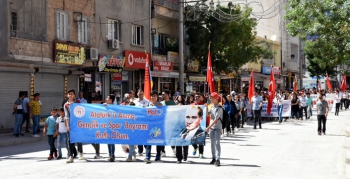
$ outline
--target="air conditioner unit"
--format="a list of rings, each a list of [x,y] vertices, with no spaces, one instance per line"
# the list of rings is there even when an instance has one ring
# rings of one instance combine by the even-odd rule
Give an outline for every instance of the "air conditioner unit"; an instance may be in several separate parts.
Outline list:
[[[86,59],[88,60],[97,61],[98,59],[98,49],[96,48],[89,48],[91,49],[86,49]]]
[[[119,49],[119,40],[115,39],[111,39],[113,40],[108,40],[108,48],[113,49]]]

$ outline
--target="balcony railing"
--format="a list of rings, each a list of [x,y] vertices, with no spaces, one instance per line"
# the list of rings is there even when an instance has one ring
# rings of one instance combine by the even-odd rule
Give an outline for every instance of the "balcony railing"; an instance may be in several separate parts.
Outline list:
[[[155,5],[157,5],[165,7],[175,11],[178,11],[178,0],[154,0]]]

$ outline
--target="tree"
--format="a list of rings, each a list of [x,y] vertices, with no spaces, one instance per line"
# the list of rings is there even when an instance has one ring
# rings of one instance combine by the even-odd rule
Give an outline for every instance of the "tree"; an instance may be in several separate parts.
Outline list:
[[[316,59],[313,54],[308,54],[308,53],[306,54],[308,61],[307,68],[310,76],[312,77],[316,76],[319,80],[321,76],[326,76],[326,72],[329,76],[334,76],[336,75],[336,71],[334,70],[334,66],[332,66],[326,65],[325,67],[321,67],[317,62],[315,59]]]
[[[211,41],[211,50],[213,62],[213,69],[219,74],[222,72],[229,73],[235,71],[237,72],[240,67],[249,62],[257,62],[260,58],[271,59],[273,58],[273,52],[269,50],[270,44],[265,41],[260,41],[256,40],[256,33],[255,28],[257,24],[257,20],[250,17],[252,10],[251,8],[242,8],[239,6],[234,6],[230,2],[227,7],[219,6],[217,7],[226,12],[237,16],[237,21],[227,23],[221,22],[209,15],[200,11],[198,15],[200,20],[196,21],[186,21],[185,24],[188,36],[185,43],[190,46],[190,58],[200,61],[200,66],[204,69],[206,69],[208,45]]]
[[[349,18],[350,14],[350,2],[347,0],[307,0],[309,1],[301,0],[289,0],[286,8],[287,12],[285,18],[288,22],[287,27],[288,32],[293,36],[298,36],[301,40],[306,40],[304,50],[308,54],[312,55],[313,57],[310,64],[311,68],[318,69],[317,75],[325,75],[326,71],[330,72],[326,69],[342,64],[350,64],[349,58],[350,56],[350,30],[349,26],[350,20]],[[341,72],[344,73],[345,69]]]

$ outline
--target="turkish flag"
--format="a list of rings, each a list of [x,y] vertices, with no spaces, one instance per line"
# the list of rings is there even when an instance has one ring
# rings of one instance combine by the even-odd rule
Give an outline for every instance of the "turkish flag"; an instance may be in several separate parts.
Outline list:
[[[270,79],[269,88],[268,101],[267,114],[270,114],[271,113],[271,109],[273,105],[273,100],[275,95],[273,94],[275,94],[276,86],[274,76],[274,72],[273,68],[271,68]]]
[[[212,67],[212,63],[210,49],[208,51],[207,71],[207,75],[206,80],[208,83],[210,90],[210,95],[213,92],[215,92],[214,75],[213,77]]]
[[[328,74],[327,72],[326,74],[326,80],[328,89],[332,90],[332,86],[329,79]]]
[[[254,73],[252,69],[250,76],[249,86],[248,91],[248,97],[250,102],[252,102],[252,98],[254,95],[255,86],[254,81]]]
[[[346,88],[347,84],[346,83],[346,77],[344,74],[343,77],[341,87],[341,91],[344,92]]]
[[[145,67],[144,85],[144,95],[146,99],[151,100],[150,96],[151,90],[150,74],[149,69],[149,57],[147,53],[147,55]]]

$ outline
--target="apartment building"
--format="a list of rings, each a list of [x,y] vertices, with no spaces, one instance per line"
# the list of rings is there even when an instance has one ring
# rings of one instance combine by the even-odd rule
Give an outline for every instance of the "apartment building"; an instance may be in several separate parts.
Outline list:
[[[13,126],[13,122],[11,113],[14,101],[18,96],[19,91],[28,91],[30,96],[37,92],[41,94],[42,109],[40,114],[49,115],[51,107],[60,107],[66,95],[67,90],[71,88],[79,90],[79,77],[84,74],[84,69],[93,67],[92,63],[87,57],[85,51],[93,47],[95,40],[94,32],[95,30],[94,19],[95,0],[77,0],[73,1],[63,0],[4,0],[0,2],[0,19],[3,25],[0,28],[0,39],[1,43],[0,54],[0,72],[2,75],[0,88],[0,92],[3,96],[3,103],[1,104],[0,111],[3,115],[0,119],[0,128],[8,128]]]

